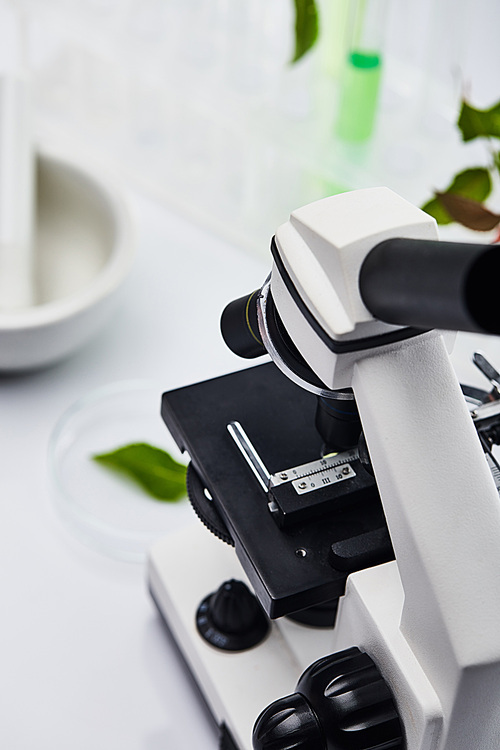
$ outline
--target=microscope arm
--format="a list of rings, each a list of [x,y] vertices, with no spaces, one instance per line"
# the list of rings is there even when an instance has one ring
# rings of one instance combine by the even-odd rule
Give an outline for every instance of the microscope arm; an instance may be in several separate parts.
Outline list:
[[[445,741],[439,750],[491,750],[500,730],[497,711],[500,701],[500,506],[498,494],[440,334],[433,332],[371,353],[359,359],[354,366],[352,383],[396,555],[405,596],[400,629],[443,704]]]
[[[358,643],[374,656],[398,700],[410,750],[491,750],[500,746],[500,549],[500,504],[495,485],[440,334],[428,329],[500,333],[496,286],[500,268],[500,252],[493,246],[438,242],[436,229],[429,217],[382,187],[339,195],[299,209],[277,233],[271,289],[286,331],[315,374],[331,389],[353,388],[394,549],[404,595],[388,571],[354,573],[339,611],[335,639],[337,649]],[[371,581],[377,587],[392,586],[399,606],[382,613],[374,603],[375,591],[364,585]],[[408,684],[419,672],[431,685],[424,696]],[[405,643],[416,661],[407,660],[395,669],[395,656],[404,652]],[[391,325],[407,337],[396,343],[386,344]],[[380,590],[379,600],[390,601],[389,591]]]

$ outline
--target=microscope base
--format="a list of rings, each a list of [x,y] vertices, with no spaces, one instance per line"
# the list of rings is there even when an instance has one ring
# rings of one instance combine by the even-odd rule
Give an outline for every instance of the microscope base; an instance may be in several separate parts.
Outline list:
[[[348,580],[346,594],[341,600],[335,629],[319,629],[302,625],[285,618],[273,621],[269,635],[256,647],[240,652],[221,651],[208,644],[200,635],[195,625],[195,614],[201,601],[225,581],[234,578],[248,583],[234,550],[217,539],[198,523],[156,543],[150,554],[148,575],[151,594],[204,698],[218,726],[230,737],[223,746],[236,750],[252,750],[252,727],[262,710],[275,700],[294,692],[299,677],[308,666],[322,656],[354,646],[366,651],[390,677],[390,686],[401,712],[412,717],[411,723],[406,721],[406,750],[437,750],[441,747],[442,709],[436,696],[398,628],[403,600],[403,594],[396,564],[389,563],[352,574]]]
[[[202,599],[215,590],[225,581],[232,578],[249,583],[233,549],[217,539],[200,524],[196,524],[155,544],[150,554],[148,575],[150,591],[157,606],[198,685],[217,724],[227,729],[234,743],[234,750],[252,750],[252,728],[257,717],[268,704],[280,697],[294,692],[296,684],[302,672],[310,663],[332,651],[332,630],[315,629],[313,639],[309,627],[285,620],[273,621],[269,634],[262,643],[246,651],[238,652],[221,651],[208,644],[200,635],[195,625],[195,614]]]

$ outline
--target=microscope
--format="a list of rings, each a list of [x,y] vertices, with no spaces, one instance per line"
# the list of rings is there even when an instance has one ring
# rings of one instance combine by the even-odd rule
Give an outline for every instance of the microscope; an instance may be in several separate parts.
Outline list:
[[[434,220],[385,187],[334,195],[294,211],[272,240],[272,271],[260,290],[229,304],[220,318],[223,337],[232,350],[246,358],[269,354],[271,361],[163,394],[162,417],[180,448],[189,455],[188,494],[201,523],[158,542],[150,552],[148,577],[151,594],[220,730],[221,750],[497,750],[500,746],[500,474],[492,448],[500,442],[500,376],[479,352],[474,360],[491,384],[489,391],[460,386],[448,356],[456,330],[500,334],[497,285],[500,274],[500,249],[491,245],[439,242]]]

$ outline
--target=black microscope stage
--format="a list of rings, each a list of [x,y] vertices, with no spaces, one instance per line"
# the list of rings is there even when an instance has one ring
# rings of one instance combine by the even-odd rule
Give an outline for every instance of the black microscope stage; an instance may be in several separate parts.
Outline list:
[[[393,555],[384,515],[374,480],[356,458],[352,463],[357,481],[339,483],[330,488],[331,498],[325,501],[324,490],[303,497],[308,509],[280,526],[269,508],[270,495],[262,488],[228,431],[227,425],[235,421],[240,423],[270,474],[320,459],[322,442],[315,426],[316,396],[295,385],[271,362],[227,375],[165,393],[162,400],[162,416],[180,449],[188,453],[197,476],[210,495],[214,508],[220,515],[234,543],[237,555],[262,605],[270,617],[274,618],[337,600],[344,592],[346,578],[349,572],[392,559]]]

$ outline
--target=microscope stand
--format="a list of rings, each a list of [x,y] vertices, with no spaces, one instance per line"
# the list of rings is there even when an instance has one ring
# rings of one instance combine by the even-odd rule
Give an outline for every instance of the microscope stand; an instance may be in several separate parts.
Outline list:
[[[354,393],[366,450],[358,451],[359,468],[350,457],[327,468],[334,471],[321,479],[303,469],[320,455],[323,463],[333,455],[331,450],[318,450],[312,403],[264,366],[163,395],[162,415],[180,449],[187,452],[205,494],[226,525],[235,553],[200,527],[160,541],[150,554],[149,581],[152,594],[222,732],[221,750],[251,750],[253,725],[264,708],[254,736],[255,747],[355,747],[374,750],[494,750],[500,736],[500,509],[496,483],[484,456],[485,444],[465,402],[442,337],[436,329],[500,332],[492,279],[498,275],[498,254],[489,248],[437,242],[436,227],[428,216],[382,187],[335,196],[297,210],[275,235],[272,274],[255,299],[258,327],[265,348],[290,380],[323,397],[310,380],[297,374],[303,366],[331,390]],[[232,590],[228,579],[243,579],[243,570],[264,611],[274,620],[268,636],[249,649],[232,653],[215,648],[239,632],[233,603],[221,613],[218,596]],[[344,650],[354,646],[367,655],[382,682],[363,682],[359,667],[329,671],[331,659],[310,664],[331,653],[336,663],[349,660]],[[338,603],[335,627],[322,630],[287,620],[289,614],[304,616],[328,603]],[[389,541],[376,558],[338,552],[338,542],[378,538],[386,529]],[[376,495],[364,483],[355,502],[343,502],[342,494],[364,476],[370,472]],[[291,482],[301,499],[292,506],[281,501],[279,480]],[[200,609],[216,637],[209,646],[197,629],[195,617]],[[381,735],[370,730],[398,717],[397,733]],[[255,338],[249,316],[250,297],[244,299],[242,328]],[[204,600],[215,590],[213,616],[210,621]],[[247,445],[248,466],[235,457]],[[329,499],[325,508],[317,498],[325,488]],[[243,428],[237,449],[234,428]],[[336,406],[337,416],[351,413]],[[277,307],[270,315],[269,300]]]

